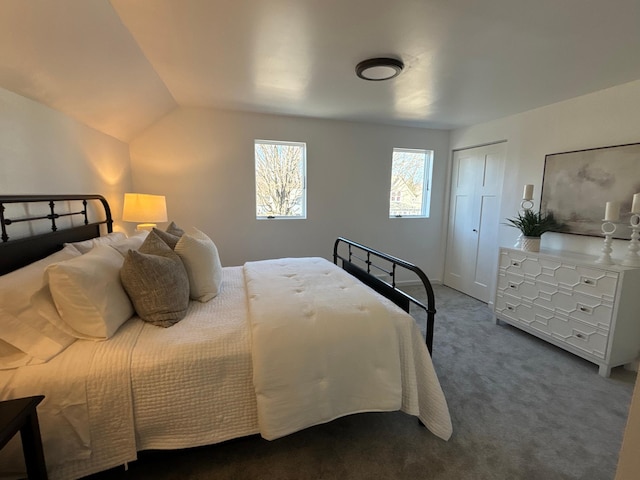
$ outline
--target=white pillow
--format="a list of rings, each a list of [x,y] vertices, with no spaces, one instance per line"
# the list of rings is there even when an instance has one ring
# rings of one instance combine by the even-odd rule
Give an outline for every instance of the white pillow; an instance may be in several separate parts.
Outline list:
[[[1,276],[0,277],[0,305],[21,308],[28,304],[30,298],[42,285],[42,279],[45,268],[54,263],[70,259],[79,256],[80,252],[73,246],[68,245],[61,250],[19,269]]]
[[[33,302],[32,296],[41,289],[44,271],[48,265],[80,256],[79,252],[73,247],[67,246],[60,251],[13,272],[0,276],[0,340],[2,344],[0,350],[0,369],[13,368],[21,366],[46,362],[76,340],[54,326]],[[56,307],[50,304],[54,313]]]
[[[57,310],[64,323],[76,337],[97,340],[103,340],[111,337],[121,325],[133,315],[134,309],[121,283],[119,273],[125,258],[110,246],[102,245],[94,248],[84,255],[46,267],[45,282],[48,282],[50,291]],[[65,325],[59,325],[62,329]]]
[[[174,251],[179,255],[185,266],[188,275],[190,288],[190,297],[201,302],[207,302],[216,296],[220,291],[222,280],[222,267],[217,249],[214,243],[207,235],[196,228],[192,228],[190,232],[184,234],[177,243]]]
[[[0,305],[0,316],[3,320],[3,331],[0,337],[4,341],[23,352],[28,356],[33,358],[28,362],[32,364],[46,362],[62,351],[76,339],[62,331],[49,321],[49,316],[43,313],[37,305],[33,304],[19,312],[10,312]],[[51,302],[51,307],[56,310]]]
[[[111,232],[106,235],[102,236],[79,242],[67,243],[63,244],[66,246],[70,245],[75,247],[80,253],[84,254],[88,252],[95,247],[101,245],[110,245],[123,240],[127,238],[126,234],[119,232]]]
[[[12,345],[4,341],[0,340],[0,370],[7,370],[35,363],[33,358],[22,351],[16,348]]]
[[[148,230],[144,230],[135,234],[130,237],[120,240],[109,245],[118,251],[121,255],[126,256],[129,250],[138,250],[150,232]]]

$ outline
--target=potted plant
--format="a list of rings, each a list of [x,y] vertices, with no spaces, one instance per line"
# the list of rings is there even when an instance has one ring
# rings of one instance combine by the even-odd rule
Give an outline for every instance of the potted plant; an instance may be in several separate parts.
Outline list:
[[[521,231],[522,237],[520,240],[520,248],[525,251],[529,251],[538,252],[540,248],[540,238],[545,232],[555,230],[562,225],[553,217],[553,212],[544,213],[540,211],[536,212],[526,209],[518,213],[516,217],[507,219],[507,225],[517,228]]]

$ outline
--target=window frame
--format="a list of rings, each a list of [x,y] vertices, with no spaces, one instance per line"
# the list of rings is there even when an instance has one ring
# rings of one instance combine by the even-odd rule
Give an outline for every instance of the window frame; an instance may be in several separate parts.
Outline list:
[[[408,148],[400,147],[394,147],[392,151],[391,162],[391,171],[389,193],[388,197],[389,201],[389,207],[388,212],[389,218],[429,218],[430,214],[433,168],[434,151],[429,149]],[[394,169],[394,158],[396,153],[419,153],[424,155],[424,163],[422,191],[422,196],[421,213],[416,215],[392,214],[392,203],[391,196],[394,191],[393,187]]]
[[[254,190],[255,212],[257,220],[303,220],[307,218],[307,144],[305,142],[274,140],[254,139]],[[258,178],[257,159],[256,149],[258,145],[280,145],[298,147],[302,148],[301,169],[303,183],[302,187],[301,206],[301,215],[258,215]]]

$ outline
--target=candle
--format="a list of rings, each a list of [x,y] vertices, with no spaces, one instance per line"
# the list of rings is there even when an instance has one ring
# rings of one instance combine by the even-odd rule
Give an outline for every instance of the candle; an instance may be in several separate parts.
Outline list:
[[[533,195],[534,185],[532,184],[525,184],[524,187],[523,196],[523,200],[531,200],[533,199]]]
[[[617,221],[619,218],[620,206],[619,202],[608,201],[610,202],[606,202],[605,215],[604,221]]]
[[[640,193],[636,193],[633,197],[633,201],[632,206],[631,213],[636,214],[640,214]]]

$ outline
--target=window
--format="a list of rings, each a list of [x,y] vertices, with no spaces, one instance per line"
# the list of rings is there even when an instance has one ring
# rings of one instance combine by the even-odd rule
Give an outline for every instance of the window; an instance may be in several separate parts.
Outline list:
[[[256,191],[256,218],[306,218],[306,143],[255,140],[255,169]]]
[[[393,148],[392,169],[390,192],[390,204],[389,217],[429,217],[431,176],[433,151],[427,150]]]

